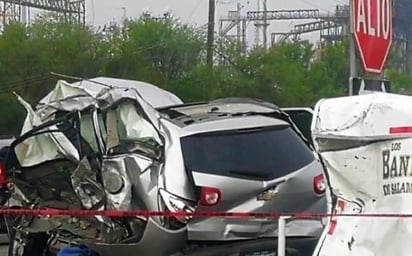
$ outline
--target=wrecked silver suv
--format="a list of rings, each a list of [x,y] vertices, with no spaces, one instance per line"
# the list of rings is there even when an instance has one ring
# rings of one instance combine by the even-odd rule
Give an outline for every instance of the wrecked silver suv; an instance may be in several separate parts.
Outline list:
[[[34,208],[112,210],[149,210],[193,213],[199,211],[272,212],[326,212],[325,187],[322,168],[308,144],[286,114],[274,105],[262,101],[238,98],[230,98],[195,104],[185,104],[174,95],[147,83],[109,78],[96,78],[71,84],[60,80],[54,89],[32,109],[29,104],[19,97],[28,114],[20,136],[12,145],[6,168],[12,181],[9,205],[15,207]],[[277,237],[277,221],[272,219],[255,219],[180,217],[147,217],[143,216],[115,218],[97,216],[77,218],[68,216],[26,217],[21,216],[9,222],[11,238],[10,255],[53,255],[63,248],[76,244],[86,245],[100,255],[130,255],[136,253],[147,255],[168,255],[206,247],[203,243],[243,241]],[[324,225],[318,220],[295,220],[288,223],[286,232],[289,237],[318,239]]]

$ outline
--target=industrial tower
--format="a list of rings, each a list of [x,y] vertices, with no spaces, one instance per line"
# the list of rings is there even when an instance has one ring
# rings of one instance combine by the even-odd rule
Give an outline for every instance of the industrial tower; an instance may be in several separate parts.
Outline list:
[[[0,0],[0,25],[2,29],[9,24],[13,23],[13,22],[30,23],[31,15],[36,12],[43,11],[49,12],[53,14],[60,15],[65,18],[69,21],[75,23],[85,24],[85,0]]]
[[[338,5],[332,12],[322,12],[318,9],[271,10],[261,10],[265,8],[263,0],[257,0],[260,8],[256,11],[248,11],[244,17],[239,13],[230,17],[225,17],[220,20],[220,35],[225,36],[238,24],[242,24],[246,27],[250,22],[254,22],[263,33],[265,39],[266,29],[270,22],[282,20],[302,20],[303,23],[296,25],[289,31],[277,31],[271,34],[271,46],[274,47],[278,44],[290,40],[298,39],[303,34],[314,32],[318,32],[320,45],[321,47],[328,44],[343,40],[349,36],[349,30],[350,14],[349,5]],[[392,62],[393,68],[412,75],[412,19],[409,17],[412,12],[412,0],[393,0],[393,34],[392,56],[396,57],[397,61]],[[246,29],[242,29],[239,38],[244,38]],[[254,39],[257,42],[261,41],[259,36]]]

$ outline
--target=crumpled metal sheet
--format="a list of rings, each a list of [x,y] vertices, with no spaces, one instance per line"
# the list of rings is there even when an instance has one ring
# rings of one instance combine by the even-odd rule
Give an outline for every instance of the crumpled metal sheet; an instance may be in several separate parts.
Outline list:
[[[25,133],[34,127],[39,125],[54,118],[54,114],[58,111],[66,111],[83,110],[89,107],[94,107],[102,109],[109,108],[114,104],[121,100],[129,99],[135,102],[143,111],[148,120],[143,120],[132,107],[121,110],[120,116],[124,122],[140,122],[140,127],[145,125],[145,129],[127,129],[128,135],[147,136],[152,136],[158,144],[163,144],[155,130],[159,128],[158,114],[153,106],[158,107],[166,106],[170,104],[180,104],[183,102],[171,93],[149,84],[142,82],[118,79],[104,78],[96,78],[91,80],[87,80],[72,84],[62,81],[58,81],[55,88],[45,97],[41,101],[34,109],[18,95],[18,99],[26,109],[27,114],[21,134]],[[60,159],[65,157],[79,161],[79,154],[67,138],[60,133],[56,132],[32,137],[16,147],[16,154],[22,166],[32,166],[50,160]],[[129,124],[128,128],[134,127]],[[55,127],[49,127],[50,130]]]
[[[132,198],[131,183],[129,178],[126,172],[125,164],[122,157],[111,157],[103,159],[102,170],[102,174],[103,182],[105,189],[107,197],[107,208],[110,209],[127,210],[131,210],[131,202]]]
[[[77,150],[61,132],[48,132],[27,139],[15,147],[15,152],[21,166],[28,167],[47,161],[65,158],[76,160],[79,161],[79,155]],[[43,123],[42,120],[35,112],[28,103],[18,96],[18,99],[25,108],[27,112],[27,116],[22,129],[22,134]],[[56,126],[51,126],[45,129],[47,131],[54,130]]]
[[[322,158],[326,168],[328,182],[332,192],[337,201],[334,212],[356,214],[360,213],[383,214],[399,214],[412,212],[412,133],[407,133],[398,135],[390,134],[390,127],[412,127],[412,115],[410,111],[412,104],[412,97],[381,93],[355,96],[323,100],[316,105],[312,128],[315,145]],[[320,240],[314,256],[380,256],[409,255],[412,249],[412,245],[409,240],[412,236],[412,220],[408,218],[362,217],[345,217],[339,216],[331,219]],[[335,140],[333,146],[326,149],[323,143],[331,138]],[[369,143],[347,147],[351,141],[365,141]]]
[[[118,156],[111,156],[104,159],[102,172],[103,182],[107,193],[108,207],[112,209],[128,210],[133,209],[154,209],[159,210],[158,200],[159,170],[155,167],[153,167],[153,161],[147,158],[134,154],[123,154]],[[122,182],[122,186],[118,186],[118,182]]]
[[[121,79],[99,77],[70,84],[64,81],[58,81],[55,88],[46,96],[40,101],[36,108],[38,115],[42,117],[47,117],[56,109],[68,111],[75,110],[81,110],[91,106],[95,106],[102,109],[108,108],[120,100],[128,99],[136,101],[146,113],[152,123],[157,123],[157,113],[154,108],[180,104],[184,103],[178,97],[166,91],[148,83]]]
[[[393,135],[389,135],[389,129],[391,125],[402,126],[410,126],[412,123],[412,117],[409,110],[412,109],[412,102],[410,96],[376,92],[371,94],[325,99],[319,101],[314,111],[314,117],[312,125],[312,135],[324,138],[342,137],[367,140],[369,139],[374,140],[378,138],[393,138]],[[403,134],[398,137],[405,137]]]
[[[78,197],[81,201],[83,205],[86,209],[103,209],[106,203],[105,193],[102,187],[97,180],[97,172],[93,171],[87,159],[88,158],[84,158],[76,169],[71,176],[72,185]]]
[[[129,88],[138,92],[138,95],[154,108],[166,107],[166,106],[182,104],[183,101],[173,94],[156,86],[146,82],[123,79],[104,77],[98,77],[73,83],[70,85],[80,87],[85,89],[91,94],[97,97],[97,95],[101,93],[102,88],[108,85],[113,88],[125,89]],[[122,92],[118,95],[123,98]],[[117,97],[112,97],[113,100],[117,99]],[[118,90],[120,92],[123,90]]]
[[[124,91],[126,89],[132,89],[128,91],[137,91],[139,96],[155,108],[181,104],[184,103],[177,96],[167,91],[146,82],[123,79],[104,77],[98,77],[80,81],[78,82],[70,83],[60,80],[52,91],[40,101],[39,105],[47,105],[53,102],[59,101],[59,100],[82,96],[89,96],[93,98],[98,98],[106,92],[115,88],[120,89],[118,92]],[[122,94],[118,96],[110,98],[116,100],[119,96],[123,97]]]

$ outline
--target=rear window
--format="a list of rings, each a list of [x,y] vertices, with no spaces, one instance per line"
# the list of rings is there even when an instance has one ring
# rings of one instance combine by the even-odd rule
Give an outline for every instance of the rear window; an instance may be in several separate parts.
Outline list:
[[[250,130],[237,130],[228,132],[212,133],[197,135],[186,137],[181,140],[183,155],[186,167],[190,171],[194,171],[229,176],[233,176],[256,179],[274,179],[285,175],[297,170],[314,161],[314,156],[312,152],[308,147],[292,129],[287,126],[280,127]]]

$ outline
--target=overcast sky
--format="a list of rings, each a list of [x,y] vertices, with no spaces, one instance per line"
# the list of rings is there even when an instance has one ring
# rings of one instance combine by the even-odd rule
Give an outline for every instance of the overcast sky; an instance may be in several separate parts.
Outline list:
[[[120,21],[125,13],[127,17],[138,17],[143,11],[150,10],[155,15],[161,15],[166,11],[170,11],[176,16],[180,18],[182,22],[192,23],[203,25],[207,23],[208,7],[208,0],[86,0],[87,4],[87,22],[96,26],[100,26],[108,23],[113,20]],[[268,10],[283,9],[320,9],[322,12],[333,11],[336,5],[340,4],[344,4],[348,2],[347,0],[267,0]],[[219,17],[226,16],[229,10],[236,10],[237,2],[243,6],[243,13],[252,10],[257,10],[257,0],[217,0],[216,9],[216,24],[218,24]],[[309,22],[304,20],[298,21],[272,21],[268,29],[268,38],[271,32],[286,32],[295,25],[300,23]],[[248,29],[253,29],[253,24],[249,24]]]

